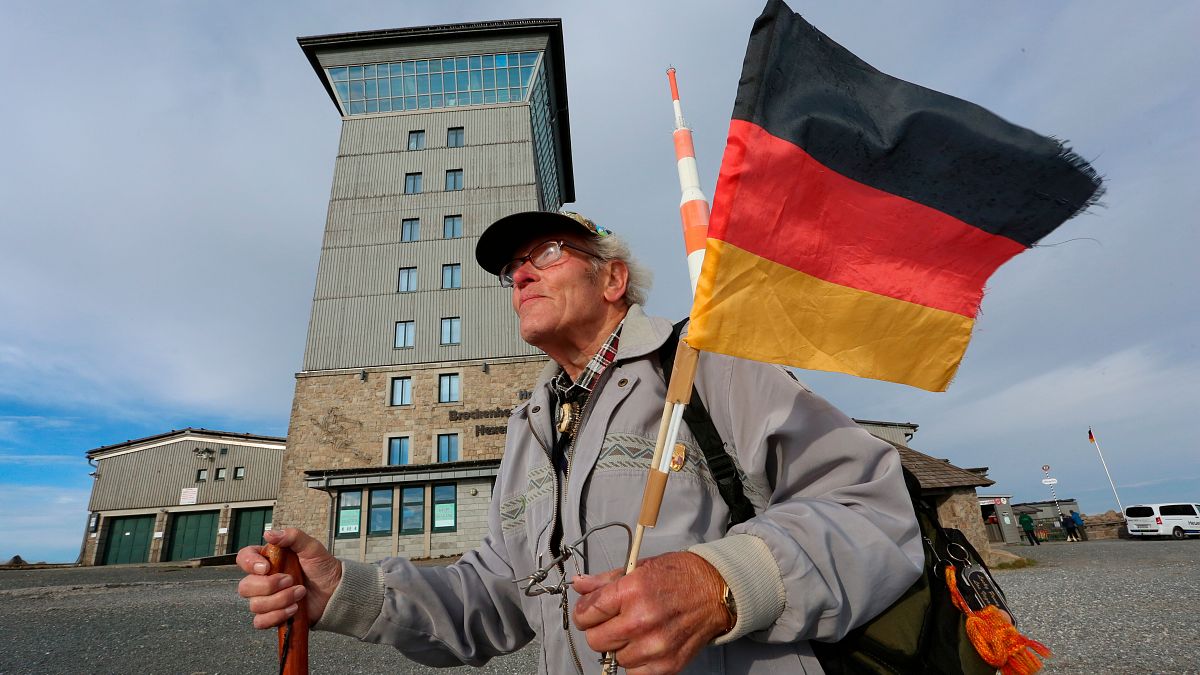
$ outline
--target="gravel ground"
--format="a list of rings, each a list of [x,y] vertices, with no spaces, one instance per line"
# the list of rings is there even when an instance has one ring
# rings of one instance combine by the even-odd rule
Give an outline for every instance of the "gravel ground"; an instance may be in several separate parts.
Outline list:
[[[1056,656],[1046,662],[1046,673],[1200,673],[1200,540],[1109,540],[1008,547],[1008,551],[1037,560],[1037,566],[1016,570],[1001,570],[995,573],[1018,617],[1023,632],[1049,646]]]
[[[274,632],[254,631],[235,586],[241,574],[233,567],[190,569],[161,566],[0,571],[0,673],[274,673]],[[1046,673],[1200,673],[1200,541],[1130,541],[1116,540],[1008,548],[1038,561],[1034,567],[996,572],[1025,633],[1046,643],[1056,654],[1047,662]],[[391,649],[361,644],[345,637],[314,633],[311,644],[313,673],[426,673]],[[444,673],[527,673],[536,671],[536,644],[515,654],[491,662],[485,669],[445,669]]]

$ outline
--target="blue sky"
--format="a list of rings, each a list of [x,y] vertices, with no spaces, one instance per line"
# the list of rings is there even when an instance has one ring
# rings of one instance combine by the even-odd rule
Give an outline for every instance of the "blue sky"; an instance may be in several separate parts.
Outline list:
[[[562,16],[564,23],[577,197],[574,207],[628,237],[657,274],[649,310],[674,317],[686,315],[689,302],[677,214],[678,190],[670,137],[672,116],[664,69],[677,66],[686,117],[695,130],[702,183],[712,193],[755,3],[511,3],[500,14],[493,3],[42,2],[5,5],[0,23],[0,73],[8,91],[0,106],[0,425],[0,558],[74,560],[82,537],[90,482],[87,449],[188,426],[273,435],[286,435],[295,372],[300,366],[340,120],[295,41],[296,36],[497,18]],[[1200,499],[1200,457],[1189,422],[1200,393],[1197,282],[1200,53],[1193,45],[1200,4],[1180,2],[1140,5],[1082,1],[1057,3],[793,3],[816,26],[884,72],[979,103],[1016,123],[1068,140],[1108,178],[1104,206],[1068,223],[1044,243],[1066,242],[1023,254],[992,277],[970,349],[954,385],[944,395],[830,374],[800,373],[814,388],[855,417],[919,423],[914,447],[964,466],[989,466],[998,491],[1022,501],[1048,499],[1040,466],[1051,464],[1061,496],[1078,498],[1087,513],[1116,506],[1086,430],[1094,426],[1124,502]]]

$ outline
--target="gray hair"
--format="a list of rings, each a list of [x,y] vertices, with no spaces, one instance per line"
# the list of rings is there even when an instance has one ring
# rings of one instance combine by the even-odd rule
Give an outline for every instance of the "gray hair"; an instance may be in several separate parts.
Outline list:
[[[622,261],[628,270],[628,280],[625,294],[623,298],[630,305],[635,304],[644,305],[652,282],[652,272],[633,258],[630,247],[626,241],[617,235],[609,233],[605,236],[592,239],[588,242],[598,258],[592,260],[592,273],[598,275],[601,265],[611,261]]]

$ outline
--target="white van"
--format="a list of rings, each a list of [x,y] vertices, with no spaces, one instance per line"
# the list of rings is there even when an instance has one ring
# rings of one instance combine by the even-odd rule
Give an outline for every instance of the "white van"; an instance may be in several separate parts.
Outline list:
[[[1200,504],[1190,503],[1166,503],[1162,504],[1135,505],[1125,508],[1126,523],[1129,534],[1136,537],[1170,536],[1176,539],[1184,539],[1189,536],[1200,536]]]

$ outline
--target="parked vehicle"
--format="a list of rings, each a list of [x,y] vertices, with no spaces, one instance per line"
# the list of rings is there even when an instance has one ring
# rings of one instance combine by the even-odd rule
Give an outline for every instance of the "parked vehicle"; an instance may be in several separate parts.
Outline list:
[[[1200,536],[1200,504],[1192,503],[1165,503],[1161,504],[1135,505],[1125,508],[1127,528],[1130,535],[1136,537],[1147,537],[1170,536],[1176,539],[1184,539],[1190,536]]]

